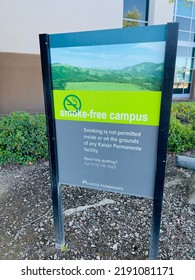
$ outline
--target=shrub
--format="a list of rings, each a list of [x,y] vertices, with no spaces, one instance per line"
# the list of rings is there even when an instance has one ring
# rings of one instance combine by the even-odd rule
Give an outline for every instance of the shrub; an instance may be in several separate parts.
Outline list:
[[[192,129],[195,129],[195,102],[180,102],[178,103],[173,103],[171,113],[175,118],[179,119],[182,124],[190,124],[192,125]]]
[[[36,114],[37,115],[31,115],[26,112],[15,112],[0,118],[0,164],[13,163],[20,163],[22,164],[30,162],[34,162],[40,159],[48,157],[48,150],[46,133],[45,116]]]
[[[178,102],[172,104],[171,115],[170,126],[168,143],[168,147],[169,151],[178,153],[192,149],[195,149],[195,102]]]
[[[169,136],[168,143],[168,147],[169,151],[179,153],[177,152],[182,152],[190,149],[194,149],[195,147],[195,131],[192,126],[191,124],[182,124],[179,119],[177,119],[173,114],[171,117],[170,123]]]
[[[35,162],[40,159],[48,159],[48,147],[46,133],[45,115],[31,115],[26,112],[13,112],[13,113],[0,118],[0,164],[15,163],[26,164],[24,163]],[[195,149],[195,103],[173,103],[171,115],[168,144],[169,151],[179,153],[191,149]]]

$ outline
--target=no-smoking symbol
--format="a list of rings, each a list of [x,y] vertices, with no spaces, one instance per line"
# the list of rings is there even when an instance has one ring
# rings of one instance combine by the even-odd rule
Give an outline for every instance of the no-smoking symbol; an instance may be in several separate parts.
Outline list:
[[[63,103],[64,107],[66,111],[78,111],[80,110],[82,105],[81,101],[78,96],[71,94],[67,96],[66,96]]]

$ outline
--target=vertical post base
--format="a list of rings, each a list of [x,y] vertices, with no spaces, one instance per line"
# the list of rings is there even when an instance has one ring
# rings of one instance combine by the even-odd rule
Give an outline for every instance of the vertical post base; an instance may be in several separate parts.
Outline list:
[[[55,247],[58,249],[63,251],[65,247],[64,227],[63,209],[62,204],[62,189],[60,184],[53,184],[52,188],[52,192],[53,210],[54,219],[55,237]]]

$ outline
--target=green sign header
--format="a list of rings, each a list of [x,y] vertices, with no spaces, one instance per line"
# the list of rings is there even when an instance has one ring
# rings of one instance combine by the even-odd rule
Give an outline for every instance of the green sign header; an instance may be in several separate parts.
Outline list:
[[[60,120],[82,121],[89,122],[124,124],[155,126],[159,126],[159,121],[161,97],[161,92],[155,91],[142,91],[138,92],[118,91],[77,90],[53,90],[55,114],[55,119]]]

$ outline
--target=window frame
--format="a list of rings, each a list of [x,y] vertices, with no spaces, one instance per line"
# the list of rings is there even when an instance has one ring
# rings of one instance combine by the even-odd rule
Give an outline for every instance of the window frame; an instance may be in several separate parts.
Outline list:
[[[125,21],[134,22],[144,24],[144,26],[147,26],[148,25],[149,11],[149,0],[145,0],[146,2],[145,16],[145,20],[139,20],[128,18],[127,19],[124,15],[124,11],[123,14],[123,24],[124,22]],[[123,0],[123,6],[125,1],[126,0]],[[130,1],[132,0],[128,0]]]

